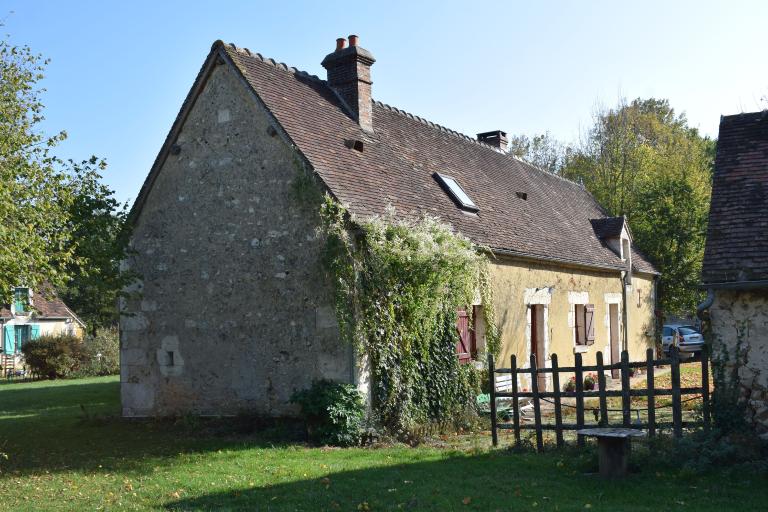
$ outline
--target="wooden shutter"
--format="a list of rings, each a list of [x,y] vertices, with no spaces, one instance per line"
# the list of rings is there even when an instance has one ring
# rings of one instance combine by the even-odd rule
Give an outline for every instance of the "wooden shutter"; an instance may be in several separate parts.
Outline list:
[[[13,325],[5,325],[3,329],[3,352],[8,355],[14,354],[15,350],[15,333]]]
[[[594,316],[594,304],[588,304],[584,306],[584,318],[586,345],[590,345],[594,344],[595,339]]]
[[[584,345],[585,343],[584,335],[585,331],[584,324],[585,317],[584,312],[585,308],[581,305],[574,305],[575,327],[575,335],[576,345]]]
[[[457,344],[457,352],[458,358],[461,363],[468,363],[471,359],[471,341],[469,321],[469,316],[465,309],[459,309],[457,312],[457,322],[456,326],[459,337]]]

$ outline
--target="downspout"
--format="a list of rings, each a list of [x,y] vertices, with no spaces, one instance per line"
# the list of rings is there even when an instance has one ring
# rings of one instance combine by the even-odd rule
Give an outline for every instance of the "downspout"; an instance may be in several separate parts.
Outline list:
[[[711,327],[710,322],[709,310],[713,304],[715,297],[713,288],[707,288],[707,296],[705,300],[696,307],[696,316],[699,318],[701,331],[704,334],[705,342],[712,348],[710,336]]]
[[[623,326],[622,333],[622,350],[628,351],[629,325],[629,312],[628,314],[629,307],[627,293],[627,271],[622,271],[620,275],[622,286],[622,322]]]

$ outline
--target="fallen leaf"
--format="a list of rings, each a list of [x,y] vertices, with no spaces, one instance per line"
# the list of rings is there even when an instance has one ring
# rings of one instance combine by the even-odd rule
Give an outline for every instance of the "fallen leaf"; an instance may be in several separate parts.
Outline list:
[[[465,497],[462,501],[463,504],[465,505],[469,505],[471,502],[471,497]]]

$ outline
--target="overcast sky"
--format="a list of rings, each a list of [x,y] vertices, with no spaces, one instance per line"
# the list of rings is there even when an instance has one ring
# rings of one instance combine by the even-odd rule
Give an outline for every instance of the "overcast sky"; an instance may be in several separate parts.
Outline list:
[[[768,108],[762,97],[768,96],[768,1],[625,2],[610,1],[512,2],[389,1],[378,3],[336,0],[309,2],[160,1],[78,2],[0,0],[5,19],[5,30],[14,44],[26,44],[51,59],[45,80],[46,132],[67,131],[70,137],[58,154],[80,160],[94,154],[109,160],[105,178],[121,200],[133,201],[212,43],[219,38],[323,77],[322,58],[334,48],[335,38],[354,33],[377,60],[372,70],[374,98],[467,134],[502,128],[511,134],[549,132],[567,142],[576,139],[598,105],[614,105],[620,97],[665,97],[706,135],[716,136],[720,115]]]

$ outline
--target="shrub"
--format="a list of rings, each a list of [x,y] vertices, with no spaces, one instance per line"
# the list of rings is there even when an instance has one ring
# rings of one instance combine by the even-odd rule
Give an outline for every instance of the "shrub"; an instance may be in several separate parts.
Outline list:
[[[24,356],[26,365],[36,374],[53,379],[71,376],[79,370],[84,359],[84,344],[78,337],[63,334],[61,335],[45,335],[25,343],[21,349]]]
[[[363,424],[365,417],[365,406],[361,393],[352,385],[325,380],[321,380],[316,382],[308,389],[295,392],[291,398],[291,402],[299,405],[306,424],[309,438],[314,443],[341,446],[359,445],[363,431]]]
[[[98,376],[119,374],[120,370],[119,351],[119,337],[117,329],[113,328],[101,328],[96,331],[95,335],[89,335],[83,341],[84,349],[82,362],[77,375],[86,376]]]

